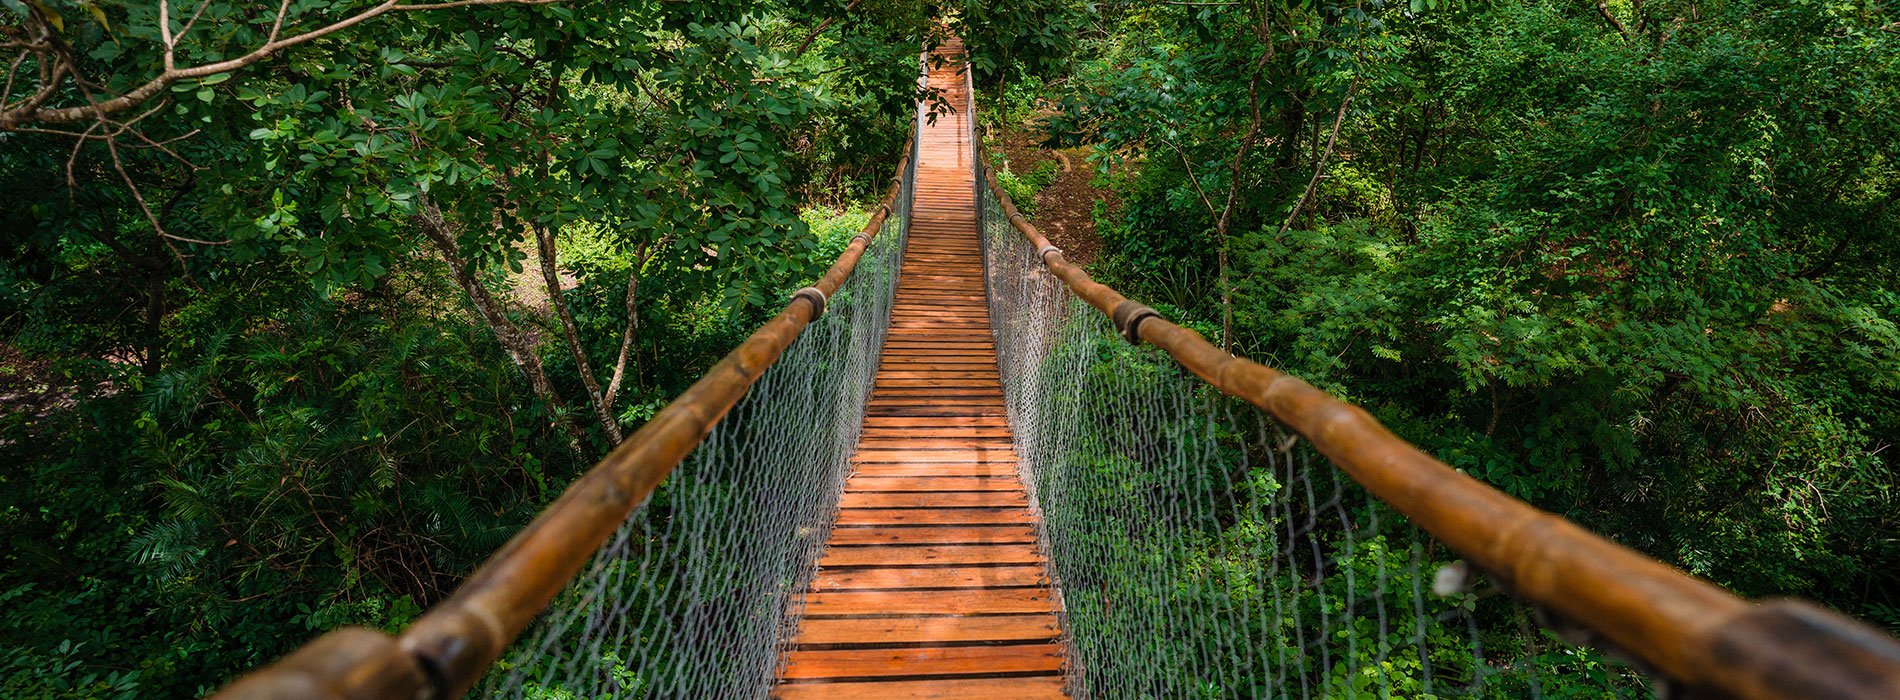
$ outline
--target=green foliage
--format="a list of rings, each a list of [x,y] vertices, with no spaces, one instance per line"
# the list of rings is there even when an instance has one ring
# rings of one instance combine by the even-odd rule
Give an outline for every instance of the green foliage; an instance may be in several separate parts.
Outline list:
[[[12,697],[196,696],[326,630],[348,623],[397,630],[440,597],[609,446],[590,415],[583,363],[605,384],[627,342],[625,382],[604,413],[624,428],[640,424],[823,268],[864,219],[863,201],[882,194],[914,113],[918,48],[929,29],[928,5],[704,0],[622,3],[582,1],[386,13],[225,73],[177,81],[127,111],[73,123],[0,123],[0,424],[0,589],[9,613],[0,623],[0,695]],[[26,68],[7,105],[44,86],[49,105],[85,104],[153,80],[165,67],[157,4],[49,0],[0,8],[0,30],[49,27],[75,54],[88,86],[52,82],[18,43]],[[250,53],[274,31],[276,5],[218,1],[168,5],[178,67],[200,65]],[[369,2],[292,3],[280,36],[296,36],[378,6]],[[552,232],[563,289],[548,296],[530,257],[538,231]],[[571,313],[580,348],[568,348],[560,311]]]
[[[1216,6],[1105,4],[1066,76],[1049,78],[1045,97],[1065,105],[1048,127],[1058,141],[1091,144],[1123,206],[1100,212],[1101,277],[1216,334],[1224,311],[1233,314],[1237,349],[1366,405],[1413,442],[1503,489],[1748,595],[1806,595],[1890,626],[1900,591],[1900,547],[1864,534],[1895,528],[1896,454],[1887,446],[1900,431],[1900,334],[1896,334],[1900,156],[1890,114],[1900,103],[1900,42],[1874,4],[1612,3],[1609,20],[1590,5],[1555,3],[1402,6],[1250,3]],[[1215,226],[1228,190],[1236,191],[1225,236]],[[1223,263],[1234,282],[1230,305],[1216,293]],[[1335,114],[1348,96],[1336,147],[1328,150]],[[1320,170],[1310,201],[1301,195]]]
[[[996,0],[967,0],[954,27],[969,49],[969,60],[981,80],[988,84],[1019,70],[1034,75],[1047,75],[1063,65],[1075,49],[1077,36],[1088,24],[1093,14],[1092,6],[1082,0],[1020,0],[1012,2],[1000,2]]]
[[[1037,208],[1036,197],[1040,192],[1054,182],[1059,174],[1059,166],[1054,160],[1048,160],[1040,163],[1027,173],[1019,174],[1011,170],[1007,162],[1001,163],[995,170],[998,182],[1021,211],[1026,214],[1034,214]]]
[[[872,210],[854,206],[850,206],[839,210],[813,208],[805,210],[801,216],[818,241],[816,249],[813,254],[814,261],[827,265],[838,257],[850,243],[852,238],[862,233],[872,216]]]

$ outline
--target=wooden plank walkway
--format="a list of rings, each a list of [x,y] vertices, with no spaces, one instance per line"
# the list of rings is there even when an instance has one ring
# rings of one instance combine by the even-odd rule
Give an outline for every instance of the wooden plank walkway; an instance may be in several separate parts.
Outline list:
[[[989,321],[977,227],[964,78],[958,67],[931,69],[928,78],[958,110],[922,127],[913,217],[886,344],[841,509],[775,694],[789,700],[813,698],[1062,698],[1064,648],[1025,490],[1018,478]],[[961,46],[954,44],[939,50],[960,59]]]

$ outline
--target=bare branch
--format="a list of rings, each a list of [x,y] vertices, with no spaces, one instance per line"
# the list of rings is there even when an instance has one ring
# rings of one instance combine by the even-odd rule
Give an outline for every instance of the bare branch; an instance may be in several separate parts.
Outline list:
[[[76,159],[86,142],[91,136],[92,132],[104,124],[102,120],[91,125],[85,132],[78,135],[66,164],[66,178],[69,189],[69,203],[73,198],[73,194],[77,189],[75,170]]]
[[[5,81],[4,88],[0,88],[0,106],[4,106],[10,100],[18,69],[30,54],[24,51],[18,54],[9,67]]]
[[[159,0],[158,7],[158,19],[162,50],[162,62],[165,72],[172,72],[175,68],[175,43],[171,29],[171,17],[167,0]]]
[[[283,0],[274,19],[272,28],[267,37],[266,42],[267,45],[277,40],[281,33],[281,30],[287,16],[290,0]]]
[[[161,231],[158,234],[167,239],[183,242],[204,245],[230,245],[233,241],[211,241],[180,236]]]
[[[639,320],[637,303],[639,278],[652,248],[648,243],[642,243],[635,252],[633,263],[629,272],[625,305],[627,316],[627,322],[624,327],[614,369],[604,396],[605,402],[610,407],[615,403],[626,376],[634,340],[638,327]]]
[[[553,230],[547,226],[536,225],[531,232],[536,241],[540,268],[550,304],[555,311],[568,346],[599,422],[613,444],[617,445],[625,438],[612,412],[610,404],[605,401],[591,362],[579,337],[578,330],[562,287],[558,267],[558,253]]]
[[[1206,209],[1211,217],[1219,217],[1219,210],[1215,208],[1194,171],[1193,167],[1185,152],[1180,147],[1170,140],[1162,138],[1161,142],[1175,150],[1183,165],[1184,171]]]
[[[162,226],[145,201],[139,189],[124,168],[113,138],[108,137],[105,142],[111,155],[113,165],[127,186],[144,215],[158,233],[160,240],[172,254],[181,269],[189,277],[189,268],[183,255],[170,241],[172,237],[165,233]]]
[[[1631,32],[1627,26],[1612,12],[1608,5],[1608,0],[1598,0],[1595,5],[1597,12],[1622,35],[1627,38],[1631,36]]]
[[[832,25],[836,17],[826,19],[810,32],[800,44],[794,55],[802,56],[809,48],[813,41]],[[861,0],[851,0],[841,13],[848,13],[855,9]]]
[[[1316,164],[1314,173],[1301,197],[1278,229],[1277,234],[1284,234],[1292,225],[1295,219],[1310,201],[1323,174],[1330,158],[1333,154],[1343,121],[1353,97],[1357,82],[1357,77],[1349,87],[1336,115],[1326,146]]]
[[[485,5],[541,5],[557,3],[564,0],[458,0],[440,3],[403,5],[397,0],[386,1],[355,15],[304,33],[281,39],[275,38],[285,20],[282,11],[275,22],[270,40],[248,53],[228,60],[187,68],[168,68],[149,81],[116,97],[75,107],[41,109],[40,104],[56,90],[59,79],[67,70],[67,61],[56,63],[53,75],[43,83],[41,93],[21,105],[0,111],[0,129],[11,129],[28,122],[60,123],[103,117],[132,107],[161,93],[179,81],[205,77],[244,68],[283,50],[328,36],[391,12],[426,11]],[[170,33],[168,17],[161,22],[164,35]]]
[[[197,8],[191,17],[174,37],[174,42],[182,42],[185,36],[189,34],[195,24],[209,4],[211,0],[201,0]]]

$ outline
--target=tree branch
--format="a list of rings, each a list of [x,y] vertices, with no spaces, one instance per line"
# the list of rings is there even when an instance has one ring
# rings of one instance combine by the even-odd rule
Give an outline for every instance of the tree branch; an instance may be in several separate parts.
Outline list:
[[[1318,182],[1323,175],[1327,163],[1334,152],[1338,136],[1357,84],[1357,77],[1349,87],[1336,115],[1326,146],[1316,164],[1314,173],[1299,200],[1278,229],[1276,235],[1283,234],[1289,229],[1296,218],[1311,200]]]
[[[810,32],[800,44],[794,56],[802,56],[809,48],[813,41],[834,23],[836,17],[826,19]],[[851,0],[843,10],[841,14],[847,14],[856,8],[860,0]]]
[[[534,226],[532,232],[536,240],[540,268],[550,303],[555,310],[568,346],[599,422],[613,444],[618,445],[624,438],[609,404],[605,401],[590,360],[580,340],[577,327],[560,283],[556,246],[553,231],[547,226]]]
[[[1631,36],[1631,32],[1627,26],[1618,18],[1614,14],[1610,9],[1608,5],[1608,0],[1598,0],[1595,5],[1596,11],[1623,36],[1627,38]]]
[[[168,16],[161,17],[161,33],[166,45],[167,68],[151,80],[116,97],[76,107],[40,109],[39,105],[55,89],[67,62],[59,62],[52,77],[44,85],[41,95],[19,106],[0,111],[0,129],[10,129],[28,122],[59,123],[104,117],[129,108],[163,92],[178,81],[210,76],[243,68],[258,62],[280,51],[328,36],[391,12],[428,11],[482,5],[540,5],[557,3],[564,0],[460,0],[440,3],[405,5],[396,0],[388,0],[358,14],[316,29],[286,38],[278,39],[289,3],[284,1],[267,42],[250,52],[236,58],[188,68],[174,68],[170,66],[171,41]]]
[[[605,393],[605,402],[610,406],[614,405],[623,383],[631,355],[632,348],[639,321],[637,301],[639,279],[651,247],[643,242],[636,252],[629,274],[625,302],[627,321],[623,330],[614,370]]]

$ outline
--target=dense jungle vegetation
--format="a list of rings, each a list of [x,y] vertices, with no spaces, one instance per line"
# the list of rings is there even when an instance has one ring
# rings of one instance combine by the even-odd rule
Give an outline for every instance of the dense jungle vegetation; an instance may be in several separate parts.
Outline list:
[[[0,0],[0,366],[0,697],[194,696],[339,624],[399,629],[826,264],[888,182],[917,95],[916,58],[943,9],[973,50],[990,130],[1078,153],[1094,181],[1095,275],[1232,348],[1364,405],[1409,440],[1502,489],[1747,595],[1803,595],[1900,631],[1900,519],[1893,444],[1900,430],[1900,14],[1888,0],[1179,1],[979,0],[944,8],[909,0],[476,0],[463,2]],[[1007,178],[1030,201],[1047,171]]]
[[[1748,596],[1808,596],[1889,629],[1900,630],[1900,508],[1894,444],[1900,431],[1900,153],[1900,9],[1885,1],[1759,2],[1752,0],[1531,0],[1523,2],[1096,2],[1036,0],[972,12],[965,36],[974,48],[993,146],[1027,138],[1087,170],[1093,190],[1091,268],[1096,276],[1242,354],[1286,370],[1363,406],[1426,451],[1515,495]],[[1020,201],[1058,177],[1053,162],[1031,168],[1018,157],[1002,180]]]
[[[446,591],[578,475],[830,263],[885,189],[914,113],[917,61],[935,10],[917,2],[484,0],[440,4],[307,0],[282,3],[7,0],[0,12],[0,55],[10,66],[0,113],[0,530],[0,697],[193,697],[341,623],[398,629]]]

